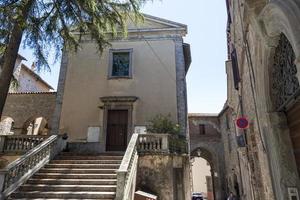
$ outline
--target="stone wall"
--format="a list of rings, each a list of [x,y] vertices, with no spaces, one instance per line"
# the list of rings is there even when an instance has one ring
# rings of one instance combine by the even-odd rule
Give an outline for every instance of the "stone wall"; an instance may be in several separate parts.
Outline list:
[[[214,193],[215,199],[221,199],[225,198],[224,168],[225,163],[224,158],[224,152],[222,138],[220,130],[219,119],[217,114],[203,114],[199,113],[197,114],[189,114],[188,118],[189,120],[190,147],[191,151],[191,157],[199,156],[197,153],[198,149],[201,152],[200,157],[206,159],[210,164],[214,175],[213,179],[214,185]],[[200,134],[200,129],[199,125],[204,126],[205,130],[205,134]]]
[[[143,155],[139,157],[138,165],[137,184],[136,189],[151,193],[158,196],[159,200],[168,200],[172,199],[175,200],[179,200],[190,199],[190,191],[185,191],[188,187],[185,185],[190,185],[189,178],[185,177],[187,175],[186,171],[189,170],[189,159],[181,156],[163,155]]]
[[[276,0],[272,1],[258,0],[254,1],[246,0],[241,0],[237,1],[228,1],[229,5],[228,37],[229,41],[229,54],[233,52],[233,46],[236,50],[240,80],[237,91],[233,86],[233,78],[232,63],[230,59],[226,64],[228,81],[228,99],[227,104],[229,108],[220,115],[222,135],[224,139],[225,155],[226,160],[230,159],[232,163],[226,163],[227,180],[229,183],[229,190],[235,191],[234,182],[238,182],[242,199],[289,199],[288,190],[290,188],[300,189],[299,179],[294,158],[287,120],[285,113],[274,108],[274,102],[271,95],[273,75],[272,71],[274,67],[275,56],[274,52],[279,43],[280,35],[285,35],[292,47],[295,54],[295,60],[290,61],[296,65],[299,72],[300,66],[300,3],[296,0]],[[249,118],[250,125],[248,129],[244,130],[237,129],[234,124],[235,120],[242,116]],[[234,138],[239,135],[244,136],[247,147],[238,148]],[[225,129],[223,127],[227,127],[228,119],[231,125]],[[287,63],[281,63],[284,68]],[[276,85],[285,84],[283,81]],[[300,76],[297,72],[298,80]]]
[[[48,128],[51,129],[51,121],[53,113],[55,106],[56,92],[48,92],[46,93],[13,93],[9,94],[7,98],[2,116],[2,118],[11,117],[14,121],[14,128],[13,132],[16,134],[20,134],[22,131],[24,125],[28,120],[37,118],[38,117],[43,117],[47,120],[48,124]]]

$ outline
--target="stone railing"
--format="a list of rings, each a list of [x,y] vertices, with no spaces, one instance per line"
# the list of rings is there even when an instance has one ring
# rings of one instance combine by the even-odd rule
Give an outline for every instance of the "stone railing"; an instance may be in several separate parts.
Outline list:
[[[118,170],[117,171],[117,185],[116,196],[115,200],[131,200],[134,198],[134,194],[136,182],[136,178],[138,161],[137,147],[138,139],[139,135],[135,133],[136,134],[133,134],[130,141],[128,145],[120,166]]]
[[[18,153],[23,153],[33,148],[41,143],[47,138],[50,136],[29,135],[3,135],[1,136],[0,137],[0,152],[3,153],[11,153],[9,152]]]
[[[25,154],[18,159],[11,163],[4,169],[0,170],[0,184],[1,194],[0,199],[4,199],[30,178],[30,177],[47,163],[55,156],[64,149],[66,145],[66,141],[60,136],[56,135],[52,135],[41,143],[36,146],[30,150]]]
[[[160,134],[152,133],[150,134],[143,134],[139,135],[138,143],[138,147],[137,149],[139,154],[167,154],[171,153],[180,154],[186,154],[188,150],[187,147],[187,143],[185,139],[183,138],[179,138],[178,136],[174,136],[169,134]]]

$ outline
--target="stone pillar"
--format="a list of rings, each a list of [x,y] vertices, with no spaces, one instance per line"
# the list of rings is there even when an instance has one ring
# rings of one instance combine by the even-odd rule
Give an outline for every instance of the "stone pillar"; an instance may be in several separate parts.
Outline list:
[[[57,91],[56,98],[56,102],[55,109],[53,114],[51,127],[52,127],[50,134],[52,135],[59,134],[59,126],[61,113],[62,107],[63,99],[65,84],[66,76],[67,72],[68,60],[68,52],[65,50],[63,50],[61,64],[59,77]]]
[[[175,41],[175,47],[176,67],[176,78],[177,98],[177,108],[178,122],[181,128],[181,130],[180,134],[183,135],[187,136],[187,100],[186,81],[185,77],[186,75],[185,64],[183,48],[183,42],[182,38],[177,38],[173,41]]]
[[[288,199],[288,188],[293,187],[297,188],[300,192],[300,183],[295,160],[292,149],[291,151],[292,143],[289,134],[289,129],[287,124],[286,117],[284,113],[277,112],[273,112],[268,114],[268,118],[269,122],[263,126],[263,133],[266,140],[267,153],[269,156],[269,160],[271,168],[273,186],[274,190],[275,198],[279,200],[284,199]]]

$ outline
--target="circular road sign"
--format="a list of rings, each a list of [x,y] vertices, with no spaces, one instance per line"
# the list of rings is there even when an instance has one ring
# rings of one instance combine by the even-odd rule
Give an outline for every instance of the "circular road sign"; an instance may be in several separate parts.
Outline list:
[[[248,118],[247,120],[245,117],[241,117],[237,119],[236,122],[236,126],[241,129],[245,129],[248,128],[249,124]]]

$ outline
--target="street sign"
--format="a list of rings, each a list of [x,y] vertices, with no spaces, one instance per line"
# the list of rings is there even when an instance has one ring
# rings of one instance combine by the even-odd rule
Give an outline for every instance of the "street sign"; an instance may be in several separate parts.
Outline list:
[[[236,126],[241,129],[247,129],[249,127],[249,123],[248,119],[244,117],[241,117],[237,119],[236,122]]]

